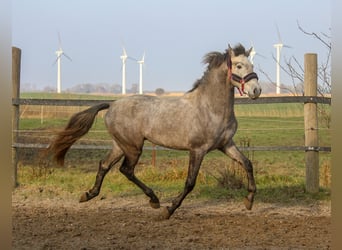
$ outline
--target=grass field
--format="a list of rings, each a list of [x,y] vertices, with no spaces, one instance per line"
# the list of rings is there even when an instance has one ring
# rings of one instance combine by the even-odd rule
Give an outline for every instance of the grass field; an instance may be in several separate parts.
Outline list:
[[[330,199],[330,179],[331,153],[320,153],[320,193],[313,195],[305,192],[305,173],[304,152],[256,151],[245,153],[253,161],[258,189],[258,200],[268,202],[308,202],[318,199]],[[35,192],[41,194],[40,189],[49,190],[43,194],[50,196],[67,195],[77,199],[81,192],[90,188],[93,184],[99,160],[106,154],[106,150],[72,150],[68,153],[65,168],[57,168],[51,164],[47,167],[40,167],[37,152],[30,150],[21,150],[20,166],[18,172],[20,185],[28,190],[28,195]],[[259,104],[257,105],[236,105],[235,109],[239,124],[239,129],[234,138],[237,144],[243,146],[249,145],[254,146],[304,146],[303,104]],[[245,175],[239,167],[220,152],[214,151],[207,155],[202,165],[196,188],[190,195],[194,198],[217,199],[241,199],[245,192]],[[175,151],[157,151],[157,159],[155,167],[151,165],[151,151],[147,150],[143,153],[136,170],[137,176],[153,188],[160,197],[167,199],[176,195],[182,189],[185,180],[188,161],[187,152]],[[24,111],[20,123],[20,130],[33,132],[22,133],[21,140],[36,142],[40,140],[47,143],[52,137],[51,130],[59,129],[64,126],[71,114],[57,119],[47,116],[42,120],[39,114],[35,117],[31,115],[26,117]],[[141,194],[140,190],[128,181],[114,168],[105,179],[101,195],[105,197],[110,196],[125,196]],[[103,123],[100,113],[90,132],[79,143],[86,143],[111,144]],[[331,137],[330,130],[325,120],[321,117],[319,135],[320,146],[330,146]],[[76,99],[80,98],[97,99],[101,97],[89,95],[69,95],[57,96],[62,99],[67,98]],[[38,94],[23,94],[22,98],[38,98]],[[39,94],[39,98],[56,98],[55,94],[50,94],[43,97]],[[329,113],[330,106],[320,107]],[[27,115],[30,107],[25,107]],[[58,112],[55,106],[53,112]],[[79,107],[80,111],[86,107]],[[106,96],[102,99],[111,99]]]

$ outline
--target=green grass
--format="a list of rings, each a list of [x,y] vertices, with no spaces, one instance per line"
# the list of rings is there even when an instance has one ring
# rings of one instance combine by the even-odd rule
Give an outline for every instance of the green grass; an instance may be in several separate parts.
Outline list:
[[[308,204],[318,200],[330,200],[330,181],[325,183],[325,177],[330,174],[330,157],[328,153],[321,155],[321,186],[319,194],[310,194],[305,192],[305,178],[304,155],[300,152],[255,152],[248,155],[254,165],[254,171],[258,190],[256,200],[260,202],[266,202],[287,204],[302,203]],[[82,193],[92,187],[94,183],[100,155],[89,155],[90,151],[82,152],[93,161],[92,165],[89,161],[83,162],[83,158],[72,149],[66,163],[66,167],[55,167],[51,166],[41,169],[36,165],[21,165],[19,169],[19,182],[25,196],[33,195],[50,198],[55,197],[67,197],[77,200]],[[190,199],[220,200],[241,201],[246,194],[246,178],[243,169],[220,152],[214,150],[205,157],[198,177],[196,186],[189,196]],[[157,151],[157,163],[155,167],[151,165],[151,152],[145,150],[136,168],[136,176],[153,189],[159,198],[163,201],[169,201],[183,190],[187,173],[188,153],[180,151]],[[141,190],[129,181],[121,174],[116,166],[106,176],[99,198],[122,197],[132,197],[143,194]],[[228,184],[222,185],[222,178],[228,174],[232,175],[243,184],[240,188],[232,187]],[[328,163],[328,170],[323,166]],[[96,151],[91,154],[100,153]]]
[[[97,165],[90,168],[86,168],[71,166],[64,168],[47,168],[38,173],[37,166],[21,166],[19,170],[19,177],[20,189],[23,190],[22,195],[31,196],[36,196],[48,198],[56,197],[76,199],[77,200],[82,193],[92,187],[95,179]],[[321,187],[319,194],[309,194],[305,192],[304,175],[303,167],[296,168],[289,164],[286,166],[263,166],[258,163],[255,166],[255,176],[258,189],[256,200],[260,202],[267,202],[287,204],[300,203],[309,203],[318,200],[330,200],[330,187]],[[200,171],[195,189],[189,195],[189,199],[221,200],[240,201],[246,194],[246,180],[244,172],[227,158],[217,152],[213,152],[207,156]],[[161,201],[169,201],[180,193],[183,189],[187,173],[187,161],[186,157],[181,155],[179,158],[173,158],[172,162],[167,156],[159,159],[161,163],[156,168],[147,163],[146,158],[141,161],[137,167],[136,172],[137,177],[153,189]],[[115,167],[105,178],[99,198],[122,197],[132,197],[143,194],[141,190],[129,181]],[[232,188],[228,186],[222,186],[218,180],[222,179],[224,171],[231,174],[233,171],[235,178],[242,180],[243,186],[240,188]]]
[[[255,105],[251,104],[246,105],[244,104],[239,105],[235,105],[235,112],[238,117],[240,116],[257,117],[302,117],[303,113],[304,105],[300,103],[289,103],[285,104],[281,103],[277,103],[275,104],[259,104]]]
[[[23,118],[25,119],[20,119],[19,128],[21,130],[45,130],[56,129],[60,129],[64,128],[68,121],[68,118],[62,119],[45,119],[43,123],[42,123],[40,119],[32,118]]]

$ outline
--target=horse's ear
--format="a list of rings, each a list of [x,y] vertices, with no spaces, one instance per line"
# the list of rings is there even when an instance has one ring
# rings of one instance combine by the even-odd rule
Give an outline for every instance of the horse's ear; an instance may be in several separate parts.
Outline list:
[[[231,44],[228,44],[227,63],[228,68],[231,69],[232,67],[231,57],[234,55],[234,52],[230,45]]]
[[[253,49],[253,47],[251,47],[248,51],[247,50],[245,54],[246,56],[247,58],[250,54],[250,53]]]
[[[230,57],[234,57],[234,55],[235,55],[233,50],[230,45],[229,43],[228,46],[228,54]]]

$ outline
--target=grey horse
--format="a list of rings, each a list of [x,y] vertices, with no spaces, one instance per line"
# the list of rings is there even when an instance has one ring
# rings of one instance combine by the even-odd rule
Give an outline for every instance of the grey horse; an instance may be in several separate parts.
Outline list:
[[[194,188],[201,164],[204,157],[208,152],[218,149],[239,163],[245,169],[248,180],[248,194],[244,201],[246,207],[249,211],[252,207],[256,190],[252,164],[239,150],[233,141],[233,137],[237,129],[237,122],[234,112],[234,86],[238,89],[241,94],[246,94],[252,99],[258,98],[261,93],[261,88],[258,82],[258,76],[253,70],[253,66],[248,59],[251,49],[246,51],[240,43],[233,48],[229,47],[224,53],[212,52],[205,55],[203,60],[208,66],[201,79],[197,80],[192,89],[180,97],[170,98],[163,98],[145,95],[138,95],[126,97],[110,103],[102,103],[89,108],[72,116],[64,130],[60,131],[46,150],[53,153],[54,159],[63,166],[65,156],[71,145],[88,132],[91,127],[98,112],[102,110],[108,109],[104,119],[108,131],[112,138],[113,146],[111,151],[100,162],[94,186],[80,197],[80,202],[85,202],[95,197],[99,194],[103,180],[106,174],[118,161],[124,157],[120,170],[127,178],[138,186],[150,199],[150,205],[154,208],[160,208],[160,201],[153,191],[134,175],[134,170],[143,149],[144,141],[147,140],[157,145],[173,149],[189,151],[189,160],[188,173],[183,192],[173,200],[171,206],[164,207],[161,211],[161,217],[167,219],[172,215],[186,197]]]

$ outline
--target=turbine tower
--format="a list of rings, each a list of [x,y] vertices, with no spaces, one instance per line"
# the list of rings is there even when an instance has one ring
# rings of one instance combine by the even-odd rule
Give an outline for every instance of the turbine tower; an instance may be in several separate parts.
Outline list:
[[[142,74],[144,61],[145,53],[144,53],[141,60],[137,61],[137,62],[139,65],[139,94],[143,94],[142,86],[143,82]]]
[[[126,61],[128,57],[126,51],[124,47],[123,48],[123,55],[120,56],[120,57],[122,61],[122,95],[125,95],[126,93]]]
[[[63,50],[60,48],[55,52],[57,56],[57,85],[57,93],[61,93],[61,57],[63,53]]]
[[[279,42],[273,45],[276,49],[276,94],[280,94],[280,60],[281,50],[283,47],[290,48],[291,48],[290,46],[286,45],[283,44],[282,41],[279,30],[278,26],[276,25]]]
[[[276,94],[280,94],[280,52],[283,46],[283,44],[281,43],[276,43],[278,44],[274,44],[274,46],[276,49]]]
[[[57,56],[55,63],[57,62],[57,93],[61,93],[61,59],[62,55],[63,55],[71,61],[72,61],[71,58],[64,53],[61,44],[61,40],[60,35],[58,32],[59,45],[59,49],[55,52]]]

